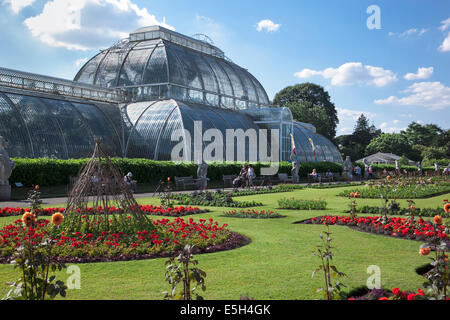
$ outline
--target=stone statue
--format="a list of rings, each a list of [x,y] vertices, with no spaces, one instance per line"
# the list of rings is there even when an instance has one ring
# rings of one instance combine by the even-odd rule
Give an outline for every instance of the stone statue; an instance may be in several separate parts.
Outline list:
[[[364,178],[367,179],[369,175],[369,171],[368,173],[370,165],[368,161],[367,162],[367,158],[366,160],[365,158],[363,162],[365,167],[364,174]]]
[[[298,162],[292,162],[292,167],[291,171],[292,179],[293,183],[299,183],[299,173],[298,175],[299,170],[299,166]]]
[[[6,149],[8,145],[7,141],[0,135],[0,200],[10,200],[11,192],[11,187],[8,180],[10,178],[11,174],[15,167],[15,162],[11,161],[7,152]]]
[[[418,171],[420,176],[423,176],[423,170],[422,166],[420,162],[417,162]]]
[[[400,173],[401,167],[401,166],[398,160],[395,160],[395,167],[397,172]]]
[[[202,163],[198,165],[197,174],[198,183],[200,191],[201,190],[206,190],[207,186],[207,176],[208,164],[204,162],[202,162]]]
[[[343,164],[343,177],[347,179],[351,179],[352,178],[353,166],[352,162],[350,158],[350,156],[346,156],[346,159]]]
[[[435,169],[435,173],[438,174],[440,174],[440,167],[438,163],[436,162],[434,165]]]

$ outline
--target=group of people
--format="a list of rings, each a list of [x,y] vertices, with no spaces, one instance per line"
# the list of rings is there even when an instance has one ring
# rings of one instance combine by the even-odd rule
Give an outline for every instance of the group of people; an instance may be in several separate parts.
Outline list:
[[[243,165],[238,176],[233,180],[233,186],[234,188],[245,187],[253,187],[254,185],[254,180],[256,176],[254,169],[251,165],[245,166],[247,165]]]
[[[315,167],[309,175],[314,181],[318,181],[319,179],[319,175]],[[330,169],[328,169],[324,177],[329,179],[333,180],[333,174]]]

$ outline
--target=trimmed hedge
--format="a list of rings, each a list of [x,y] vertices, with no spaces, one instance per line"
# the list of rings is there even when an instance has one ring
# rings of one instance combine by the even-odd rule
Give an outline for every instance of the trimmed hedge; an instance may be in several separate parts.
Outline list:
[[[372,168],[374,172],[383,171],[385,168],[388,172],[391,171],[395,171],[396,169],[395,165],[389,164],[372,164]],[[405,169],[406,171],[411,172],[417,172],[419,167],[415,166],[411,166],[401,165],[401,170]],[[434,167],[423,167],[423,172],[430,171],[434,172]],[[364,164],[360,163],[355,163],[352,165],[361,167],[363,173],[365,168]],[[441,170],[443,169],[442,167]]]
[[[81,169],[86,165],[89,159],[75,159],[63,160],[43,158],[35,159],[13,158],[16,164],[16,166],[9,180],[12,185],[17,182],[21,182],[25,186],[29,186],[38,185],[43,186],[68,185],[70,176],[76,177]],[[169,177],[197,176],[197,165],[193,163],[175,163],[167,161],[155,161],[147,159],[113,158],[111,160],[120,167],[123,173],[132,172],[134,178],[140,183],[153,183]],[[217,181],[221,181],[223,175],[231,175],[239,173],[243,163],[213,163],[209,165],[208,172],[208,178]],[[305,177],[315,168],[319,173],[326,172],[328,169],[334,172],[342,173],[342,164],[326,162],[300,163],[299,176]],[[290,162],[281,162],[279,168],[279,173],[290,173],[292,166]],[[260,169],[266,165],[256,162],[253,166],[257,175],[260,175]]]

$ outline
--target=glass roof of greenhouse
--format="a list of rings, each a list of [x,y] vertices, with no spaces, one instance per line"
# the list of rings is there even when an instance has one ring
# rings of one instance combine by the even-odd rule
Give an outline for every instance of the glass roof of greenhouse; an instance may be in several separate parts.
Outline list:
[[[258,80],[245,69],[233,63],[225,58],[223,51],[205,41],[194,39],[160,27],[153,26],[140,29],[130,34],[129,38],[125,39],[108,49],[101,51],[84,65],[75,77],[74,81],[110,88],[120,88],[127,92],[129,101],[145,101],[171,98],[179,100],[232,109],[246,109],[270,105],[266,91]]]

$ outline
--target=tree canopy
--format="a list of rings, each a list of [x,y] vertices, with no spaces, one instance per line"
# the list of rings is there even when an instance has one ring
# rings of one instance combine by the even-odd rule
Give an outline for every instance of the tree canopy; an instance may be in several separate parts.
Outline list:
[[[336,127],[339,122],[335,105],[331,101],[328,92],[324,90],[324,88],[316,84],[310,83],[303,83],[287,87],[276,94],[272,104],[283,106],[281,107],[289,107],[293,113],[295,112],[294,120],[302,122],[306,122],[311,121],[311,112],[314,111],[302,113],[298,112],[301,108],[303,112],[308,108],[317,111],[320,107],[325,111],[326,119],[323,116],[323,112],[320,111],[321,115],[313,118],[322,123],[326,120],[327,121],[319,127],[324,127],[324,130],[318,131],[330,140],[334,140],[336,133]]]

